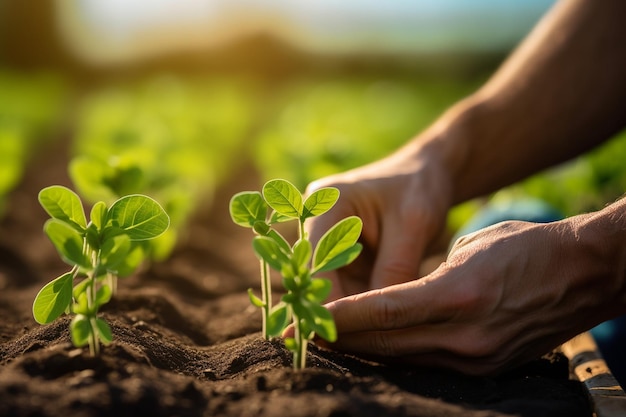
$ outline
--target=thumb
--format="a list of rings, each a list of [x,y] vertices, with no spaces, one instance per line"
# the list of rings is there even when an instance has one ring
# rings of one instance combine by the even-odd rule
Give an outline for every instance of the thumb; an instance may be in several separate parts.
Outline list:
[[[372,273],[371,284],[372,289],[383,288],[388,286],[413,280],[418,278],[420,263],[425,246],[424,238],[420,235],[418,226],[407,226],[404,222],[393,219],[385,223],[381,237],[378,251]]]

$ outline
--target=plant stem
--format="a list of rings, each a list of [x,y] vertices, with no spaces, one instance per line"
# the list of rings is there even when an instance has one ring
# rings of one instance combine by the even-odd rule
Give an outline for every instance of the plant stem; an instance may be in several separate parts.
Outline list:
[[[299,240],[304,239],[305,234],[304,227],[304,221],[299,220]]]
[[[267,323],[272,303],[271,284],[270,282],[269,265],[263,260],[260,261],[261,276],[262,284],[261,282],[262,298],[264,305],[262,311],[262,332],[265,339],[267,340],[271,339],[267,329]]]
[[[294,312],[293,317],[293,321],[295,325],[294,332],[294,337],[296,344],[296,348],[293,352],[293,369],[296,370],[304,369],[306,367],[306,363],[307,341],[303,334],[301,327],[301,320]]]
[[[90,352],[92,356],[97,356],[100,352],[100,348],[99,339],[97,333],[97,327],[95,315],[89,318],[90,329],[91,328],[90,336],[89,340]]]

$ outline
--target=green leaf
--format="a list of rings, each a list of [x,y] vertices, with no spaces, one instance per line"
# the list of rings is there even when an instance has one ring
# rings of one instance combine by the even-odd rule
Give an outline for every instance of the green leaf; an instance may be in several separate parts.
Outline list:
[[[112,333],[110,327],[107,322],[102,319],[98,318],[96,320],[96,326],[99,338],[105,345],[111,343],[113,338]]]
[[[62,314],[68,307],[72,300],[72,290],[73,274],[69,272],[62,275],[44,286],[38,293],[35,298],[33,305],[33,315],[36,321],[40,324],[46,324],[52,322]]]
[[[313,265],[313,273],[321,271],[329,263],[335,258],[341,255],[347,250],[356,244],[362,229],[362,222],[360,218],[355,216],[350,216],[338,222],[321,237],[315,250]]]
[[[281,214],[275,211],[272,211],[269,222],[270,224],[281,223],[294,220],[295,218],[296,217],[292,217]]]
[[[302,195],[295,186],[286,180],[279,179],[275,179],[267,182],[263,187],[263,196],[270,207],[280,214],[294,218],[300,218],[303,210],[303,204]]]
[[[312,248],[311,244],[308,240],[304,239],[300,239],[294,244],[293,251],[292,259],[299,273],[304,269],[306,269],[311,258],[312,254]]]
[[[72,294],[75,299],[78,299],[80,295],[81,294],[85,292],[87,287],[91,281],[92,280],[86,279],[84,279],[79,283],[75,285],[72,291]]]
[[[126,234],[115,236],[104,241],[101,246],[100,256],[102,265],[108,270],[111,271],[115,270],[116,266],[122,263],[126,258],[131,250],[132,246],[130,238]]]
[[[145,252],[143,247],[139,244],[137,244],[141,242],[132,242],[130,251],[124,258],[122,262],[118,263],[115,267],[116,272],[117,276],[122,277],[126,277],[130,275],[136,271],[136,270],[146,258]]]
[[[87,255],[83,252],[84,240],[82,235],[74,228],[67,223],[63,221],[54,218],[48,220],[44,225],[44,230],[65,262],[71,265],[78,265],[85,268],[92,268],[91,262]]]
[[[111,298],[112,294],[112,290],[109,285],[102,285],[98,290],[96,294],[95,306],[99,307],[109,302]]]
[[[289,323],[290,319],[289,314],[289,309],[287,304],[283,303],[280,303],[272,308],[268,317],[267,324],[267,332],[271,337],[279,336]]]
[[[264,200],[262,195],[258,192],[245,191],[236,194],[231,198],[229,206],[229,211],[232,219],[235,224],[245,227],[254,227],[255,223],[260,222],[264,223],[267,215],[267,205]]]
[[[329,279],[321,278],[315,278],[311,280],[306,292],[306,298],[312,302],[321,303],[327,298],[331,291],[332,287],[332,283]]]
[[[320,215],[326,212],[332,208],[338,200],[339,196],[339,189],[332,187],[326,187],[317,190],[307,197],[304,203],[304,209],[301,220],[305,220],[307,218]]]
[[[253,240],[253,247],[257,255],[274,269],[280,271],[283,265],[289,263],[289,258],[281,249],[279,245],[271,238],[263,236],[256,236]]]
[[[310,329],[323,339],[333,343],[337,338],[337,330],[335,326],[335,322],[332,315],[327,308],[316,303],[313,303],[306,301],[301,302],[303,303],[297,302],[291,305],[296,315],[305,322]]]
[[[290,337],[284,339],[285,346],[289,351],[296,352],[298,349],[298,345],[295,339]]]
[[[295,281],[295,277],[287,277],[283,276],[282,282],[285,289],[292,292],[297,290],[298,286]],[[282,300],[288,303],[291,303],[293,298],[293,294],[288,293],[282,296]]]
[[[312,273],[316,273],[329,271],[334,270],[340,268],[349,264],[357,258],[361,252],[363,247],[360,243],[355,243],[353,246],[347,249],[343,252],[335,256],[326,263],[321,267],[319,269],[315,269]]]
[[[39,192],[38,199],[41,205],[44,209],[51,217],[68,223],[78,230],[83,230],[86,226],[86,220],[84,210],[82,204],[78,195],[66,187],[55,185],[44,188]]]
[[[76,300],[73,305],[73,312],[77,314],[88,315],[92,314],[92,308],[90,308],[88,301],[86,292],[80,292],[76,298]]]
[[[165,232],[169,226],[170,218],[158,202],[147,196],[135,194],[123,197],[113,203],[109,210],[107,218],[112,221],[113,226],[122,229],[133,240],[146,240],[154,238]]]
[[[82,314],[77,314],[72,321],[70,325],[70,329],[71,337],[74,346],[78,347],[82,347],[88,344],[93,331],[87,316]]]
[[[276,230],[272,229],[268,232],[267,237],[268,237],[275,241],[279,246],[285,253],[289,253],[291,250],[290,246],[286,239],[279,233]]]
[[[97,228],[95,224],[90,223],[85,231],[85,237],[88,244],[91,248],[95,250],[99,250],[101,242],[99,233]]]
[[[265,306],[265,302],[258,297],[254,294],[252,289],[248,289],[248,293],[251,304],[257,307],[261,308]]]
[[[92,207],[90,214],[90,219],[92,223],[96,226],[98,230],[102,230],[106,223],[107,207],[105,202],[99,201]]]

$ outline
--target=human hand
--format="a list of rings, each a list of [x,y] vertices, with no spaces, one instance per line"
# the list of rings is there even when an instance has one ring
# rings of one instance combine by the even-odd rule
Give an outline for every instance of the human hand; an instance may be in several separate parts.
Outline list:
[[[350,265],[327,275],[333,282],[333,290],[328,299],[333,300],[344,296],[411,280],[418,277],[420,262],[426,249],[442,229],[450,202],[447,176],[435,162],[434,158],[419,157],[410,151],[402,150],[390,157],[363,167],[314,182],[307,189],[308,194],[322,187],[331,186],[338,188],[341,194],[336,206],[324,215],[310,219],[306,225],[311,241],[315,244],[328,229],[339,220],[351,215],[358,215],[364,221],[361,242],[364,247],[362,254]]]
[[[547,224],[538,224],[522,222],[505,222],[460,238],[453,247],[446,261],[433,273],[421,279],[343,298],[327,304],[335,319],[339,337],[332,348],[384,360],[401,360],[420,365],[455,369],[470,374],[492,374],[509,369],[541,355],[577,334],[608,318],[607,309],[601,306],[607,303],[607,283],[602,276],[606,271],[598,269],[597,252],[582,239],[569,220]]]

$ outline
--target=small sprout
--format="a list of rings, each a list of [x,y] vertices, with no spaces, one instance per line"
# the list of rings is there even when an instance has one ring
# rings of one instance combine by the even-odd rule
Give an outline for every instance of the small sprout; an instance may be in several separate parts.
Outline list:
[[[231,217],[236,224],[252,228],[256,235],[253,239],[253,248],[261,263],[261,278],[262,298],[257,297],[252,291],[248,290],[252,304],[261,308],[263,313],[263,334],[265,338],[279,335],[292,321],[294,329],[294,338],[285,338],[285,345],[294,355],[293,367],[300,370],[306,366],[307,344],[316,334],[329,342],[336,341],[337,333],[332,315],[322,304],[331,291],[332,284],[330,280],[314,276],[319,273],[333,270],[351,263],[361,252],[362,246],[358,241],[362,227],[362,219],[352,216],[341,220],[327,231],[314,249],[304,230],[305,221],[309,218],[323,214],[332,208],[339,198],[339,190],[331,187],[319,189],[305,199],[293,184],[280,178],[267,182],[261,192],[242,192],[233,196],[230,203]],[[272,226],[277,222],[298,220],[299,238],[292,246]],[[279,303],[272,306],[268,267],[281,273],[283,286],[286,292]]]
[[[156,201],[144,195],[131,195],[120,198],[109,207],[103,202],[96,203],[90,211],[90,223],[87,223],[82,203],[77,194],[63,186],[51,186],[39,191],[39,202],[51,218],[44,224],[44,230],[64,261],[72,266],[71,270],[45,285],[36,296],[33,305],[33,316],[38,323],[45,324],[52,322],[64,313],[75,313],[70,325],[71,340],[78,347],[89,345],[92,356],[99,353],[100,343],[107,344],[112,340],[111,330],[106,321],[97,317],[99,308],[109,302],[116,289],[118,277],[126,276],[133,272],[144,259],[140,242],[160,236],[169,227],[169,216]]]

